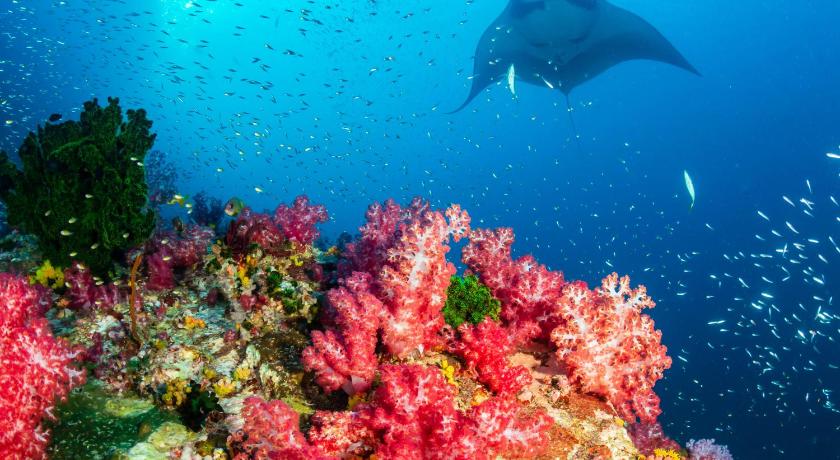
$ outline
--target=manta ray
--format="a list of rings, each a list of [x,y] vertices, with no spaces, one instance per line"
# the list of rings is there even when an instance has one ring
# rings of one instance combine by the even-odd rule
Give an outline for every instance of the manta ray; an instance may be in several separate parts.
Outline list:
[[[466,100],[454,113],[466,107],[479,93],[507,73],[512,80],[514,68],[516,78],[526,82],[558,89],[567,96],[576,87],[623,61],[646,59],[667,63],[699,75],[699,73],[668,40],[649,23],[635,14],[603,0],[511,0],[504,11],[484,32],[477,46],[471,90]]]

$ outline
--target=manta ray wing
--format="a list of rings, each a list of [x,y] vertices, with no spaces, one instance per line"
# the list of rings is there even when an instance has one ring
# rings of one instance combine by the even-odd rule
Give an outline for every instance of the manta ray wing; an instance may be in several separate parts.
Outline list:
[[[486,29],[477,46],[470,93],[462,104],[450,114],[460,111],[488,86],[498,80],[512,64],[524,81],[536,84],[546,82],[567,94],[574,88],[621,62],[637,59],[655,60],[673,65],[699,75],[697,71],[667,39],[645,20],[626,10],[615,6],[604,0],[553,0],[535,1],[513,0],[498,18]],[[534,31],[534,24],[562,23],[563,27]]]
[[[651,60],[673,65],[700,76],[700,74],[678,50],[652,25],[637,15],[622,8],[603,2],[603,11],[596,26],[584,44],[584,50],[564,65],[557,68],[557,73],[552,77],[560,83],[560,89],[567,94],[574,88],[622,62],[633,60]]]

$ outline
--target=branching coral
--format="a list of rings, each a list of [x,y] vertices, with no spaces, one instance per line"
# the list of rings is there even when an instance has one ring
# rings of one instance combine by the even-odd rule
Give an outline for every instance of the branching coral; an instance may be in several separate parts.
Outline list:
[[[66,343],[53,337],[43,314],[49,304],[48,294],[42,288],[29,286],[26,280],[5,273],[0,275],[0,450],[5,458],[18,459],[45,458],[49,434],[42,424],[43,418],[52,416],[54,402],[65,398],[70,389],[84,382],[84,373],[74,368],[72,362],[79,352],[68,347]]]
[[[69,121],[59,124],[49,124],[28,135],[18,152],[23,165],[22,172],[14,168],[4,154],[0,155],[0,170],[4,176],[0,183],[0,197],[7,203],[9,223],[37,236],[40,249],[45,257],[62,266],[69,266],[74,259],[81,261],[99,276],[106,276],[114,261],[121,261],[124,250],[141,244],[153,229],[154,213],[144,209],[147,201],[147,190],[142,163],[155,137],[148,132],[151,126],[144,110],[128,110],[124,122],[118,100],[109,98],[107,107],[100,107],[95,99],[85,103],[79,121]]]

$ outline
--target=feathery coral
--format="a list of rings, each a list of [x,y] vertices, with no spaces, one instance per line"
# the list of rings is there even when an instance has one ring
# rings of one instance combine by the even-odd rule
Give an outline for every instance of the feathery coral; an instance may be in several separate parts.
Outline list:
[[[65,342],[54,338],[43,315],[49,303],[48,293],[39,286],[29,286],[26,280],[5,273],[0,275],[0,356],[0,450],[6,458],[18,460],[44,458],[49,434],[42,424],[43,417],[52,417],[54,401],[64,399],[70,389],[84,382],[84,373],[74,368],[72,362],[78,352],[69,348]]]

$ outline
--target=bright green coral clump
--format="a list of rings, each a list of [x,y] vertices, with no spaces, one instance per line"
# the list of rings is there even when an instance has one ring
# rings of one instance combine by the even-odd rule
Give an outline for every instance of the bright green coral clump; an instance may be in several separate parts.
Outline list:
[[[497,320],[501,306],[500,301],[493,296],[488,288],[473,275],[468,275],[464,277],[453,276],[447,292],[447,299],[443,311],[445,322],[456,328],[466,321],[476,325],[489,316],[492,320]]]
[[[154,227],[154,214],[146,209],[147,191],[143,162],[156,137],[149,132],[152,122],[147,119],[144,110],[128,110],[124,121],[117,98],[109,98],[107,107],[100,107],[96,99],[85,103],[79,121],[69,121],[55,125],[49,124],[28,135],[19,149],[23,169],[18,171],[4,152],[0,152],[0,198],[8,204],[8,223],[36,236],[43,256],[60,266],[68,266],[73,259],[83,262],[99,275],[106,275],[114,260],[121,260],[125,249],[142,244]]]

